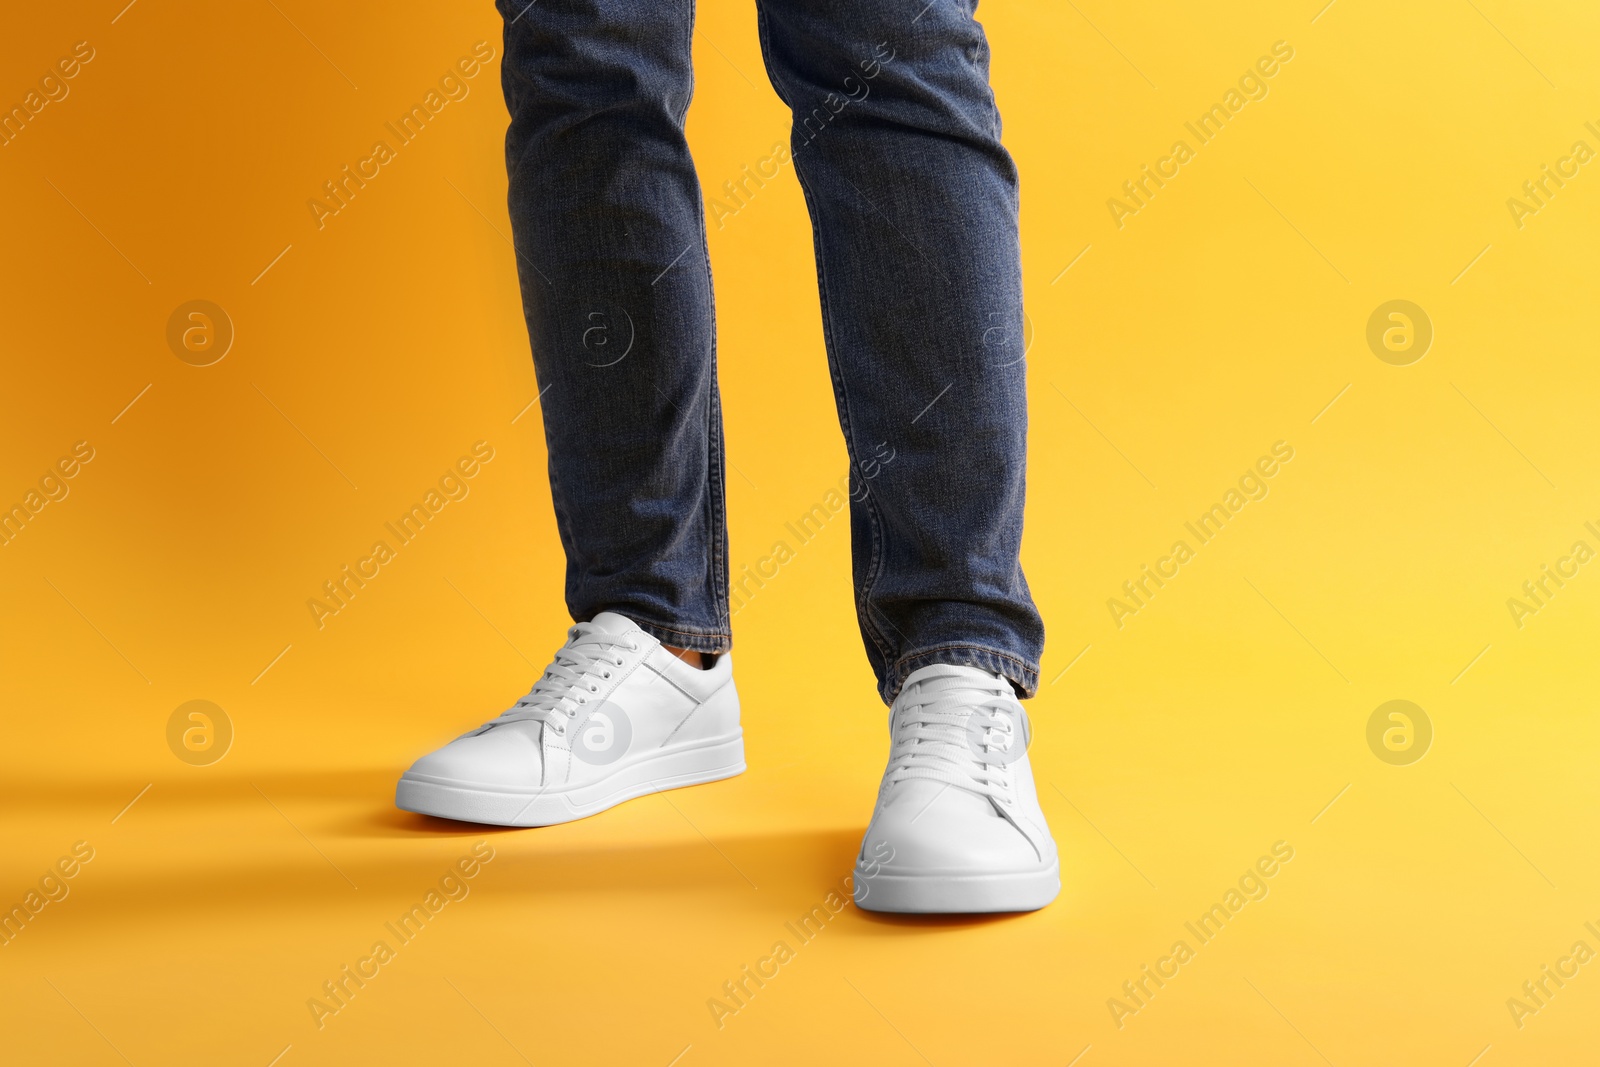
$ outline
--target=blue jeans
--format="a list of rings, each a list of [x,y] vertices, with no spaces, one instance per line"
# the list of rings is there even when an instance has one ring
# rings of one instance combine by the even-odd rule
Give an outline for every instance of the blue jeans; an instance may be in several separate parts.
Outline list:
[[[839,417],[853,468],[817,521],[848,498],[857,619],[883,699],[891,701],[910,672],[933,663],[972,665],[1005,675],[1023,697],[1036,691],[1044,630],[1019,563],[1025,483],[1026,402],[1017,178],[988,81],[988,46],[968,0],[757,0],[758,26],[769,78],[794,115],[790,143],[711,194],[710,210],[719,221],[792,163],[812,218],[824,333]],[[714,653],[731,648],[728,544],[724,512],[724,452],[705,209],[683,128],[692,90],[693,0],[497,0],[505,21],[503,85],[511,117],[506,143],[514,247],[541,394],[556,519],[567,558],[566,600],[575,619],[619,610],[666,644]],[[785,561],[763,558],[735,574],[734,609]],[[808,533],[804,523],[779,539],[793,552]]]

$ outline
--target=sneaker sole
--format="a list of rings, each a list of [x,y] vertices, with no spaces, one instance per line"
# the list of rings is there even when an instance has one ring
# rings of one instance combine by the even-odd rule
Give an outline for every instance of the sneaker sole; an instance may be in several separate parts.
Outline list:
[[[1061,889],[1059,860],[1049,868],[1042,870],[965,875],[943,874],[893,874],[880,869],[876,875],[868,875],[858,867],[855,872],[855,905],[864,910],[889,913],[920,914],[947,914],[1025,912],[1039,910],[1055,900]]]
[[[552,825],[582,819],[646,794],[726,779],[745,771],[742,733],[731,738],[718,739],[651,755],[623,765],[600,782],[550,792],[535,787],[522,790],[405,772],[396,788],[395,805],[403,810],[470,823],[525,827]]]

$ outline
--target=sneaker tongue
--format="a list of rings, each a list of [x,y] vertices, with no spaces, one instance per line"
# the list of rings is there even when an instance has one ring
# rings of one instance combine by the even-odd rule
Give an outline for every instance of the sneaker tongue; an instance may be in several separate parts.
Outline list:
[[[590,625],[602,631],[613,634],[620,634],[639,629],[634,622],[619,613],[610,611],[600,613],[590,620]]]

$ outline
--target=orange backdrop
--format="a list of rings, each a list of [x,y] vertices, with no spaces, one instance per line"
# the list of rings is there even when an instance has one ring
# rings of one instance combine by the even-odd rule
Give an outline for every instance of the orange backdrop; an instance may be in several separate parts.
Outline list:
[[[0,42],[0,191],[8,208],[0,281],[5,417],[0,420],[0,699],[5,709],[0,903],[25,909],[0,941],[0,1022],[10,1061],[103,1064],[517,1062],[1069,1064],[1578,1064],[1600,1019],[1600,870],[1589,847],[1596,816],[1595,636],[1600,619],[1595,243],[1600,233],[1600,13],[1580,3],[984,3],[1007,142],[1021,166],[1033,425],[1025,565],[1050,628],[1033,761],[1065,862],[1062,900],[1036,916],[980,921],[888,920],[828,906],[851,862],[883,766],[885,728],[851,618],[846,524],[830,523],[739,609],[735,628],[751,770],[737,780],[639,801],[569,827],[509,833],[421,820],[390,807],[393,780],[412,758],[496,713],[527,687],[566,623],[535,387],[507,236],[498,20],[489,4],[102,1],[12,10]],[[733,563],[754,563],[845,474],[824,361],[805,206],[788,168],[711,227],[727,417]],[[702,0],[690,139],[708,191],[770,157],[788,122],[762,71],[750,3]],[[727,990],[781,941],[793,954],[753,996]],[[386,930],[429,892],[440,907],[408,941]],[[404,541],[385,525],[433,501],[428,523]],[[325,593],[350,567],[368,578],[339,604]],[[786,926],[819,906],[828,922],[806,940]],[[844,681],[818,692],[818,663]],[[420,133],[402,118],[434,103]]]

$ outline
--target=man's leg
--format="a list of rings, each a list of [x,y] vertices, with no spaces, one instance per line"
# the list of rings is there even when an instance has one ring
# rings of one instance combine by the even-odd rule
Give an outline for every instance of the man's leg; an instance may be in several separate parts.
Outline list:
[[[731,777],[745,768],[731,656],[699,669],[672,654],[674,647],[717,653],[727,648],[721,428],[715,380],[711,291],[699,189],[681,129],[691,90],[691,0],[502,0],[506,48],[503,79],[512,119],[507,138],[511,217],[525,307],[539,380],[557,522],[567,557],[567,601],[576,624],[530,691],[497,717],[416,761],[397,784],[396,804],[406,810],[467,821],[527,827],[579,819],[641,794]]]
[[[774,86],[794,111],[791,154],[813,219],[823,314],[841,421],[859,482],[851,511],[859,624],[886,703],[913,670],[932,663],[968,664],[1001,673],[1025,696],[1034,693],[1044,630],[1019,565],[1024,489],[1026,411],[1016,169],[1000,141],[1000,124],[987,79],[988,47],[969,0],[908,3],[901,0],[760,0],[761,36]]]
[[[863,907],[894,911],[1003,911],[1040,908],[1060,891],[1056,850],[1039,807],[1026,754],[1028,723],[1016,696],[1035,692],[1044,630],[1019,566],[1027,427],[1016,169],[1000,141],[1000,121],[988,83],[988,46],[970,0],[758,0],[762,41],[774,86],[794,111],[791,152],[813,221],[824,325],[840,418],[853,463],[852,538],[858,621],[891,718],[891,758],[856,869],[856,900]]]
[[[722,429],[716,378],[712,292],[700,190],[682,129],[692,90],[691,0],[498,0],[505,21],[503,83],[511,119],[506,141],[510,215],[525,311],[537,371],[556,519],[567,558],[566,597],[573,619],[586,620],[603,610],[619,611],[668,646],[718,653],[728,649]]]

